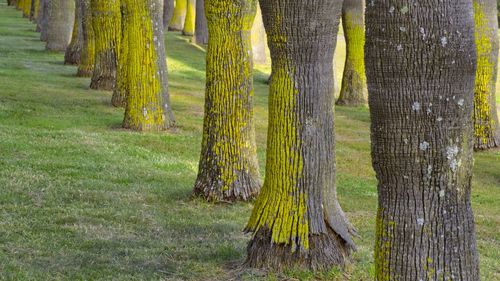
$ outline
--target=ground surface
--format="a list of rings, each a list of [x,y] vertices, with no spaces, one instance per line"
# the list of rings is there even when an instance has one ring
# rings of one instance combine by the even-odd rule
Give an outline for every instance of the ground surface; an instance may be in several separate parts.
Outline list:
[[[179,127],[175,132],[157,134],[128,132],[120,129],[123,112],[110,106],[110,93],[88,90],[89,79],[74,77],[76,67],[62,65],[63,54],[46,52],[31,24],[1,0],[0,5],[0,280],[282,280],[370,280],[374,270],[373,263],[374,220],[376,209],[376,181],[371,167],[369,148],[369,114],[366,108],[337,108],[338,166],[338,186],[341,203],[362,237],[356,240],[359,248],[345,274],[337,270],[315,275],[308,272],[292,271],[280,276],[239,269],[249,237],[241,232],[248,218],[253,204],[214,205],[191,199],[191,190],[196,174],[202,124],[204,76],[203,50],[189,44],[186,38],[169,32],[167,39],[172,101]],[[476,216],[482,275],[485,281],[500,280],[500,168],[500,151],[476,154],[473,201]],[[269,70],[269,66],[259,66],[255,72],[257,133],[261,170],[263,175],[267,114],[267,88],[265,84]],[[344,47],[340,41],[337,64],[341,65]]]

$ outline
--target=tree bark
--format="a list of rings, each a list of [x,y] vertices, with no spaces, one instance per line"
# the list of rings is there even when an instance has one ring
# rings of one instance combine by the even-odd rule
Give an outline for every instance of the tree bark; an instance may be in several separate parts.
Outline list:
[[[478,59],[476,78],[474,102],[475,140],[474,147],[479,150],[492,148],[500,146],[500,127],[497,113],[496,94],[496,88],[498,64],[499,41],[498,34],[498,23],[496,5],[496,0],[473,0],[474,9],[475,29],[476,47]]]
[[[252,43],[253,59],[255,63],[261,64],[265,64],[267,61],[266,51],[267,47],[266,33],[265,30],[262,17],[262,13],[259,6],[257,12],[255,19],[254,24],[252,28]]]
[[[365,34],[364,19],[364,12],[365,0],[344,0],[342,12],[342,21],[344,32],[344,36],[346,44],[346,58],[340,95],[336,103],[338,105],[356,106],[365,104],[367,96],[366,78],[365,74],[364,55]]]
[[[163,12],[160,0],[148,0],[139,2],[135,0],[122,0],[124,4],[125,26],[128,48],[126,67],[127,67],[127,88],[128,92],[127,103],[123,125],[124,128],[143,131],[150,130],[156,131],[165,129],[174,125],[174,120],[169,101],[167,67],[162,24]]]
[[[256,196],[261,186],[258,167],[253,110],[253,66],[251,54],[251,29],[256,10],[257,1],[253,0],[234,1],[230,0],[207,0],[205,4],[209,33],[209,41],[207,51],[205,107],[204,130],[198,176],[194,188],[194,194],[205,198],[211,201],[225,201],[248,200]]]
[[[404,0],[380,0],[367,5],[366,16],[366,64],[372,125],[371,126],[372,159],[378,182],[379,205],[377,217],[375,258],[376,280],[479,280],[478,259],[476,248],[474,222],[470,199],[472,168],[473,129],[472,116],[476,56],[474,50],[474,27],[472,1],[464,0],[434,0],[409,4]]]
[[[71,42],[66,50],[64,64],[77,65],[80,63],[81,53],[83,46],[83,32],[82,28],[83,0],[75,0],[75,16],[73,29]]]
[[[80,62],[78,66],[77,76],[82,77],[90,77],[93,73],[95,61],[95,42],[94,33],[92,25],[92,14],[90,2],[92,0],[80,0],[82,5],[81,9],[82,17],[82,40],[83,40],[81,53]]]
[[[9,6],[16,6],[17,4],[17,0],[7,0],[8,7]]]
[[[164,7],[163,22],[164,30],[166,30],[168,29],[168,25],[173,15],[175,5],[174,4],[174,0],[164,0]]]
[[[28,18],[30,17],[31,8],[31,4],[32,0],[21,0],[19,1],[18,2],[18,8],[22,11],[23,15],[23,17]]]
[[[40,0],[32,0],[30,10],[30,19],[31,21],[36,22],[39,12],[40,4]]]
[[[48,0],[47,29],[47,42],[46,49],[53,51],[65,51],[70,41],[71,37],[72,30],[74,18],[75,3],[74,0]]]
[[[95,51],[95,56],[94,69],[91,81],[90,88],[98,90],[113,90],[115,83],[116,73],[117,55],[121,31],[121,23],[120,0],[91,0],[92,20],[92,25],[94,33]]]
[[[128,94],[127,83],[127,70],[129,43],[128,33],[127,26],[127,10],[125,1],[121,1],[121,25],[120,44],[118,47],[119,52],[117,58],[117,70],[116,81],[111,101],[112,105],[116,107],[121,107],[126,108],[127,98]],[[165,8],[164,11],[163,20],[165,20]]]
[[[185,36],[193,36],[195,32],[195,28],[196,8],[196,0],[188,0],[185,21],[182,33]]]
[[[246,264],[252,267],[278,269],[289,268],[298,266],[316,270],[330,269],[332,265],[343,265],[354,247],[351,236],[355,231],[347,220],[337,200],[335,181],[335,157],[333,77],[333,57],[342,4],[342,0],[317,0],[313,2],[306,0],[260,0],[272,58],[272,75],[269,98],[269,119],[266,174],[264,185],[256,203],[246,230],[253,233],[253,237],[248,246],[248,253]]]
[[[194,42],[195,43],[199,45],[204,45],[208,44],[208,32],[207,21],[205,13],[205,1],[203,0],[197,0],[196,5],[195,31]]]
[[[43,41],[46,41],[46,39],[44,40],[44,27],[46,20],[47,9],[48,5],[48,1],[46,0],[39,0],[40,2],[39,4],[38,15],[36,19],[36,30],[37,32],[41,32],[40,38],[42,42]]]
[[[169,26],[169,30],[174,31],[182,31],[184,26],[187,10],[188,0],[175,0],[175,6],[172,18],[171,19]]]

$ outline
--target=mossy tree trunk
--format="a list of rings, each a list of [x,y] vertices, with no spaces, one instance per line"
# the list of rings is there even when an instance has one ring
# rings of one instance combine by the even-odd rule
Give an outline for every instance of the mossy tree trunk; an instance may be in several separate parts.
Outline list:
[[[126,107],[127,97],[128,93],[127,86],[127,75],[128,67],[127,69],[128,58],[129,42],[127,26],[127,9],[125,1],[121,1],[121,24],[120,45],[118,46],[117,67],[116,81],[111,101],[112,105],[116,107]],[[165,20],[165,11],[164,9],[163,20]]]
[[[366,55],[367,77],[372,125],[371,130],[372,158],[378,181],[379,204],[377,217],[375,259],[376,280],[480,280],[479,275],[474,222],[470,199],[473,158],[473,98],[476,63],[472,1],[466,0],[435,0],[410,4],[405,0],[380,0],[367,5],[366,16]]]
[[[40,4],[40,0],[32,0],[31,4],[30,13],[30,20],[34,22],[36,22],[39,12]]]
[[[267,60],[266,52],[267,46],[266,34],[264,26],[262,17],[262,13],[259,6],[257,12],[255,19],[254,24],[252,28],[252,45],[253,59],[255,63],[261,64],[265,64]]]
[[[195,31],[194,42],[199,45],[204,45],[208,44],[208,32],[207,21],[205,13],[205,0],[197,0],[196,3],[196,12],[195,27]]]
[[[9,6],[13,6],[17,5],[17,0],[7,0],[8,7]]]
[[[92,27],[94,32],[95,56],[94,68],[91,80],[90,88],[98,90],[113,90],[115,83],[116,73],[117,55],[121,31],[121,23],[120,0],[91,0],[92,20]]]
[[[83,32],[82,28],[83,0],[75,0],[75,16],[73,29],[71,42],[66,50],[64,63],[67,64],[76,65],[80,63],[81,53],[83,45]]]
[[[317,270],[329,269],[334,265],[344,265],[354,245],[351,237],[355,232],[345,216],[337,200],[335,181],[335,157],[333,75],[333,57],[342,4],[342,0],[317,0],[313,2],[306,0],[260,0],[268,37],[272,60],[272,76],[270,84],[266,177],[261,193],[256,202],[246,230],[254,234],[248,246],[248,253],[246,264],[252,267],[269,268],[276,270],[294,267],[301,267]]]
[[[476,47],[478,59],[476,77],[474,104],[475,140],[474,148],[479,149],[488,149],[500,146],[500,126],[497,113],[496,96],[496,85],[497,79],[499,43],[498,34],[498,23],[496,5],[496,0],[473,0],[474,9],[475,29]]]
[[[182,34],[186,36],[193,36],[195,32],[195,28],[196,8],[196,0],[188,0],[187,4],[187,8],[184,26],[183,29]]]
[[[80,53],[80,62],[78,66],[77,76],[82,77],[90,77],[92,74],[94,69],[95,55],[95,42],[94,33],[92,25],[92,14],[90,2],[92,0],[81,0],[82,35],[82,49]]]
[[[48,0],[47,21],[47,42],[46,49],[53,51],[65,51],[70,41],[71,37],[74,18],[75,4],[74,0]]]
[[[342,21],[346,46],[346,57],[341,88],[340,95],[336,103],[337,105],[356,106],[366,104],[367,92],[364,58],[365,31],[364,20],[364,12],[365,0],[344,0],[342,12]]]
[[[163,21],[164,30],[167,30],[168,28],[169,23],[172,18],[175,6],[175,4],[174,0],[164,0],[164,4]]]
[[[253,102],[254,95],[253,84],[253,66],[251,54],[251,29],[255,15],[257,0],[206,0],[205,7],[209,33],[209,41],[207,51],[205,108],[204,129],[201,154],[198,175],[194,189],[194,194],[205,198],[211,201],[224,201],[247,200],[256,196],[261,186],[259,175],[255,137]]]
[[[173,15],[169,24],[169,30],[174,31],[182,31],[184,27],[185,20],[187,11],[188,0],[175,0],[175,6],[174,10]]]
[[[29,18],[30,17],[31,9],[32,0],[19,0],[18,3],[18,8],[22,11],[23,15],[23,17]]]
[[[163,12],[161,0],[148,0],[144,1],[132,0],[122,0],[124,4],[125,29],[128,47],[126,64],[127,70],[127,102],[123,127],[128,129],[144,131],[149,130],[155,131],[167,129],[175,124],[169,99],[167,69],[162,20]]]

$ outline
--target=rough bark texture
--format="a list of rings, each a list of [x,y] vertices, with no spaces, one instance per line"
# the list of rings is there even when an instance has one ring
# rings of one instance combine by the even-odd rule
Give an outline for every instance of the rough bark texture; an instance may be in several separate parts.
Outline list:
[[[83,0],[75,0],[75,16],[72,37],[70,44],[66,50],[64,63],[67,64],[75,65],[80,63],[81,53],[83,45],[83,35],[82,24],[83,4]]]
[[[318,0],[313,2],[308,0],[263,0],[260,2],[272,57],[272,77],[270,85],[269,106],[269,119],[266,174],[264,185],[256,203],[246,230],[253,233],[253,237],[248,246],[248,255],[246,264],[252,267],[269,268],[273,270],[297,266],[318,270],[328,269],[335,265],[343,265],[354,247],[351,235],[355,232],[347,220],[337,200],[335,181],[335,158],[333,76],[333,57],[342,3],[341,0]]]
[[[474,104],[475,138],[475,143],[474,147],[477,149],[486,149],[500,146],[500,126],[497,113],[496,96],[496,88],[498,64],[499,41],[498,36],[498,23],[496,5],[496,0],[473,0],[474,9],[475,29],[476,47],[478,59],[476,77]]]
[[[367,76],[371,114],[372,151],[373,165],[378,178],[379,208],[377,216],[375,257],[376,280],[479,280],[478,259],[476,248],[474,222],[470,199],[472,168],[473,132],[472,114],[476,56],[475,52],[472,1],[464,0],[447,0],[417,1],[409,5],[407,0],[381,0],[368,3],[366,13],[366,55]]]
[[[132,0],[123,0],[124,4],[125,22],[125,28],[128,45],[127,60],[126,64],[127,70],[127,84],[128,96],[123,127],[134,130],[161,130],[174,126],[174,120],[169,100],[167,69],[162,20],[163,12],[161,0],[148,0],[144,1]]]
[[[94,33],[92,25],[92,13],[90,4],[90,0],[82,0],[82,38],[83,40],[80,61],[80,63],[78,66],[77,76],[84,77],[90,77],[92,74],[94,69],[95,55],[95,42]]]
[[[7,0],[7,4],[10,6],[13,6],[17,5],[17,0]]]
[[[261,64],[265,64],[267,60],[266,52],[267,46],[266,34],[264,26],[262,17],[262,13],[259,6],[255,19],[254,24],[252,28],[252,42],[253,58],[255,63]]]
[[[175,6],[172,18],[171,19],[169,26],[169,30],[174,31],[182,31],[184,26],[186,14],[187,12],[187,6],[188,0],[176,0],[175,2]]]
[[[75,4],[74,0],[48,0],[47,21],[47,42],[46,49],[53,51],[65,51],[70,41],[71,37],[74,18]]]
[[[36,30],[37,32],[41,32],[41,37],[39,38],[43,41],[45,41],[43,37],[43,31],[44,33],[43,26],[44,22],[46,19],[47,6],[47,0],[39,0],[40,2],[39,4],[38,15],[36,19]]]
[[[255,137],[253,110],[253,66],[251,54],[251,28],[255,16],[257,1],[253,0],[207,0],[205,4],[209,33],[209,40],[207,53],[205,107],[204,130],[198,176],[194,188],[194,194],[205,198],[211,201],[224,201],[247,200],[256,196],[261,186],[259,175]]]
[[[194,43],[198,44],[199,45],[204,45],[208,44],[208,32],[207,21],[205,13],[205,1],[203,0],[197,0],[196,5],[196,9],[195,30]]]
[[[23,17],[27,17],[26,18],[30,17],[31,6],[32,0],[19,0],[17,6],[22,12],[23,13]]]
[[[40,5],[40,0],[32,0],[31,4],[30,15],[30,20],[34,22],[36,22],[37,17],[38,17]]]
[[[121,1],[121,25],[120,44],[118,47],[117,66],[116,81],[111,101],[112,105],[116,107],[126,107],[127,97],[128,93],[127,86],[127,70],[129,42],[128,35],[127,24],[127,10],[125,1]],[[164,9],[163,20],[165,20],[165,11]]]
[[[193,36],[195,31],[195,27],[196,9],[196,0],[188,0],[185,21],[183,29],[182,34],[186,36]]]
[[[367,93],[364,59],[365,29],[364,24],[364,12],[365,0],[344,0],[342,12],[342,21],[346,46],[346,58],[340,95],[336,103],[338,105],[358,106],[366,103]]]
[[[94,69],[91,81],[90,88],[98,90],[113,90],[115,83],[116,73],[117,55],[121,31],[121,25],[120,0],[91,0],[92,20],[92,24],[95,40],[95,58]]]
[[[164,30],[166,30],[168,29],[168,25],[173,15],[175,5],[173,4],[175,3],[174,0],[164,0],[163,13],[163,22]]]

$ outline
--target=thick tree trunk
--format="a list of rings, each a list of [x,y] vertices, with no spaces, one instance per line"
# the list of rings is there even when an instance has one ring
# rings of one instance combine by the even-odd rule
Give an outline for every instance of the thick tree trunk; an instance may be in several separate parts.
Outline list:
[[[92,0],[80,0],[82,5],[82,40],[83,40],[81,53],[80,62],[78,66],[77,76],[84,77],[90,77],[92,74],[94,69],[95,55],[95,42],[94,33],[92,25],[92,14],[90,2]]]
[[[44,40],[44,30],[43,30],[45,22],[46,22],[46,16],[47,12],[48,2],[47,0],[39,0],[40,2],[39,4],[38,15],[36,19],[36,30],[37,32],[41,32],[41,38],[40,36],[41,41],[47,41],[45,40],[47,39]]]
[[[364,12],[365,0],[344,0],[342,12],[342,20],[346,45],[346,58],[340,95],[336,103],[338,105],[356,106],[366,104],[367,92],[365,72],[364,57],[365,32],[364,21]]]
[[[248,246],[248,255],[246,264],[252,267],[260,267],[276,269],[288,268],[297,266],[317,270],[329,269],[334,265],[344,265],[354,245],[351,236],[354,232],[341,209],[336,196],[335,175],[335,157],[333,77],[333,57],[342,4],[342,0],[317,0],[313,2],[306,0],[261,0],[261,6],[271,51],[272,63],[272,77],[270,85],[269,106],[269,119],[266,175],[264,185],[256,203],[246,230],[253,233],[253,237]]]
[[[196,9],[195,30],[194,43],[198,44],[199,45],[204,45],[208,44],[208,32],[207,21],[205,13],[205,0],[197,0],[196,5]]]
[[[266,52],[267,46],[266,34],[264,26],[262,17],[262,13],[259,6],[257,12],[255,19],[254,24],[252,28],[252,40],[253,58],[255,63],[261,64],[265,64],[267,60]]]
[[[23,17],[29,18],[30,16],[32,0],[22,0],[18,1],[18,6],[21,11],[22,11],[23,15]]]
[[[195,32],[195,28],[196,8],[196,0],[188,0],[187,6],[187,10],[183,29],[182,34],[186,36],[193,36]]]
[[[121,9],[122,13],[121,24],[120,45],[118,46],[117,67],[116,81],[113,93],[111,102],[113,106],[118,107],[126,107],[127,98],[128,94],[127,85],[127,75],[128,67],[127,69],[128,58],[129,40],[128,35],[129,31],[127,29],[127,10],[125,1],[121,1]],[[163,16],[163,20],[165,20],[165,9]]]
[[[47,29],[47,42],[46,49],[53,51],[65,51],[70,41],[71,37],[74,18],[75,3],[74,0],[48,0]]]
[[[174,0],[164,0],[164,4],[163,21],[164,30],[167,30],[168,28],[169,23],[172,18],[174,10],[175,5],[174,4]]]
[[[204,131],[198,176],[194,189],[194,194],[205,198],[211,201],[224,201],[247,200],[256,196],[261,186],[259,175],[255,137],[253,110],[253,66],[251,54],[251,29],[256,10],[257,1],[206,0],[205,4],[209,33],[207,57]]]
[[[169,30],[174,31],[182,31],[184,26],[187,10],[188,0],[175,0],[175,6],[172,18],[171,19],[169,26]]]
[[[473,0],[474,7],[475,29],[476,47],[478,59],[476,78],[474,104],[475,138],[474,148],[479,149],[486,149],[500,146],[500,126],[497,113],[496,96],[496,85],[497,79],[499,43],[498,34],[498,23],[496,5],[496,0]]]
[[[36,22],[39,12],[40,4],[40,0],[32,0],[31,4],[30,13],[30,20],[34,22]]]
[[[92,25],[94,33],[95,51],[95,58],[94,69],[91,81],[90,88],[98,90],[113,90],[115,83],[116,73],[117,55],[121,31],[121,23],[120,0],[91,0],[92,20]]]
[[[435,0],[415,3],[409,6],[406,0],[380,0],[367,5],[366,16],[366,63],[372,126],[371,124],[373,166],[378,178],[379,207],[377,219],[375,258],[376,280],[460,280],[479,281],[479,276],[473,215],[470,201],[472,166],[473,133],[472,114],[476,56],[475,52],[472,1],[464,0]]]
[[[83,33],[82,26],[83,4],[83,0],[76,0],[75,11],[75,17],[72,36],[71,42],[66,50],[64,63],[67,64],[76,65],[80,63],[81,53],[83,46]]]
[[[135,130],[163,130],[174,125],[173,113],[170,107],[168,88],[168,76],[164,43],[164,37],[162,25],[163,11],[160,0],[148,0],[139,2],[135,0],[124,0],[124,16],[127,35],[128,48],[126,65],[127,69],[127,88],[128,92],[125,116],[123,124],[124,128]]]

